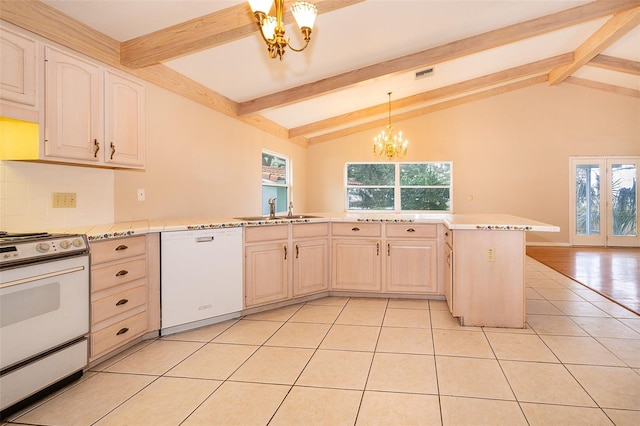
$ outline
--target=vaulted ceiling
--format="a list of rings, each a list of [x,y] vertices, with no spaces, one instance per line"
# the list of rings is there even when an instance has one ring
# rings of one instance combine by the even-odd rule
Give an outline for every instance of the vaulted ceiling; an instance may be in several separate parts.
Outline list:
[[[387,92],[392,92],[392,118],[394,122],[536,84],[576,84],[625,96],[640,97],[640,0],[575,1],[549,0],[314,0],[319,12],[308,49],[298,53],[288,49],[282,60],[270,59],[247,2],[223,0],[0,0],[0,18],[128,72],[259,128],[302,145],[318,143],[371,128],[374,134],[387,123]],[[285,14],[286,34],[295,48],[303,43],[290,13]]]

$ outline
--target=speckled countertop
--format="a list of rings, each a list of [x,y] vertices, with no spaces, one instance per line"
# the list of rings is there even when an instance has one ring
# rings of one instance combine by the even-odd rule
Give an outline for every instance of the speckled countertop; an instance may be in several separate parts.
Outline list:
[[[312,213],[313,218],[291,219],[281,219],[269,220],[265,218],[260,220],[245,220],[226,217],[204,217],[142,220],[110,224],[88,225],[56,230],[56,232],[86,234],[89,241],[93,241],[123,237],[154,232],[160,232],[203,229],[212,229],[251,226],[258,226],[293,223],[344,222],[414,223],[428,223],[443,224],[451,229],[484,230],[528,231],[547,232],[559,232],[560,227],[516,216],[501,214],[419,214],[397,213],[366,213],[362,214],[348,213]]]

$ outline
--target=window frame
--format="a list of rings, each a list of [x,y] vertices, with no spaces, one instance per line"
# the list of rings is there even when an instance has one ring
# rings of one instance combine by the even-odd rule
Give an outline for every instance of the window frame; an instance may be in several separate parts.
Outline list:
[[[276,200],[276,214],[285,213],[287,212],[289,203],[292,202],[292,189],[293,185],[292,180],[293,173],[292,172],[292,161],[289,156],[273,151],[265,149],[261,149],[261,210],[262,214],[269,214],[268,198],[265,198],[265,187],[282,188],[286,188],[286,199],[284,203],[278,203],[282,200]],[[263,163],[264,154],[274,156],[285,160],[285,183],[271,182],[266,182],[263,177]],[[281,209],[277,209],[280,204]]]
[[[344,169],[344,193],[345,211],[349,213],[361,213],[365,212],[382,213],[386,212],[401,213],[434,213],[449,214],[453,212],[453,161],[419,161],[417,162],[346,162]],[[407,188],[449,188],[449,208],[445,210],[404,210],[400,207],[402,202],[401,195],[401,190]],[[420,185],[410,186],[400,184],[400,174],[401,166],[405,164],[435,164],[440,165],[445,164],[449,164],[449,186]],[[355,164],[375,164],[386,165],[393,164],[395,168],[394,171],[394,185],[348,185],[348,167]],[[394,188],[394,205],[393,209],[349,209],[349,196],[348,192],[349,188]]]

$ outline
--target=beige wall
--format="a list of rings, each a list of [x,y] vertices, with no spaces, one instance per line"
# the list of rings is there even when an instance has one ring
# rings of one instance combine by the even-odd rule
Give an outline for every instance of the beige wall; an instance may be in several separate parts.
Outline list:
[[[142,219],[212,217],[226,217],[261,214],[261,151],[266,149],[290,156],[294,173],[292,198],[295,204],[295,212],[307,211],[306,191],[307,179],[307,149],[273,136],[153,85],[147,87],[147,142],[145,171],[115,171],[115,221]],[[137,201],[137,192],[139,188],[145,189],[146,201]]]
[[[409,138],[410,146],[406,161],[453,161],[454,213],[506,213],[525,217],[561,226],[561,233],[530,233],[527,242],[569,243],[569,156],[624,155],[640,155],[640,103],[639,99],[566,84],[556,87],[540,85],[429,114],[422,117],[392,124]],[[309,199],[308,206],[311,211],[344,211],[344,164],[348,161],[376,161],[371,152],[371,142],[377,131],[369,131],[329,142],[312,145],[309,149]]]

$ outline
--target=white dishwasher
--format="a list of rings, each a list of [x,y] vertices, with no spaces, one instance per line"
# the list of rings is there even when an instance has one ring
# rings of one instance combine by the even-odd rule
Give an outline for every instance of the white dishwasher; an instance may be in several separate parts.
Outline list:
[[[243,307],[242,254],[242,227],[231,228],[161,232],[161,334],[166,335],[239,316]]]

